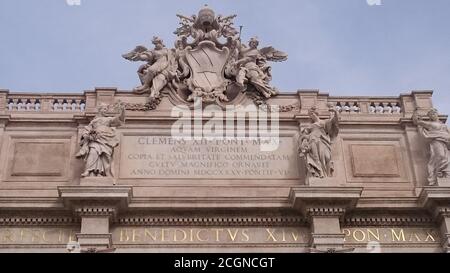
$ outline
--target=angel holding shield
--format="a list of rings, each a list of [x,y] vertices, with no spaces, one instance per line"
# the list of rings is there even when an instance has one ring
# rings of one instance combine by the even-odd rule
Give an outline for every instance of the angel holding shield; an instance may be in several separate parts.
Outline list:
[[[176,67],[177,69],[174,53],[165,47],[162,40],[157,37],[153,37],[152,44],[155,46],[153,50],[149,50],[143,46],[138,46],[130,52],[122,55],[123,58],[132,61],[145,61],[147,63],[139,67],[138,74],[142,84],[141,86],[134,88],[134,92],[139,94],[149,92],[150,94],[150,98],[157,98],[160,96],[160,92],[173,78],[176,74]]]

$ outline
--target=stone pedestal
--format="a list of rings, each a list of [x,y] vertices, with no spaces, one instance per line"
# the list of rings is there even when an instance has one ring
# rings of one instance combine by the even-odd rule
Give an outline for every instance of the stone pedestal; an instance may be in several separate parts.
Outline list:
[[[441,241],[442,248],[445,253],[450,253],[450,186],[446,187],[442,186],[429,186],[431,187],[424,187],[419,197],[421,204],[424,208],[430,212],[434,219],[439,225]],[[442,185],[443,180],[441,180],[441,185]],[[438,184],[440,183],[438,178]]]
[[[58,187],[60,197],[64,200],[65,206],[73,210],[76,215],[81,218],[81,228],[80,233],[76,234],[77,240],[83,252],[98,252],[113,251],[112,238],[110,231],[110,221],[116,217],[118,211],[127,207],[132,195],[132,188],[129,186],[91,186],[82,185],[74,186]],[[105,180],[94,179],[94,182],[105,182]]]
[[[450,207],[439,207],[441,208],[437,208],[435,212],[437,220],[440,224],[441,240],[442,247],[444,252],[449,253],[450,253]]]
[[[115,214],[115,208],[89,207],[83,207],[75,210],[77,214],[81,217],[81,232],[76,235],[77,240],[80,245],[82,251],[95,252],[99,251],[112,249],[112,236],[109,232],[109,225],[110,219],[114,218]]]
[[[85,177],[80,179],[80,185],[83,186],[112,186],[116,185],[116,182],[114,178],[108,177],[104,177],[98,176],[100,177]]]
[[[309,177],[307,178],[306,179],[306,184],[313,187],[336,187],[345,186],[345,183],[340,180],[333,177],[317,178],[313,177]]]
[[[344,241],[344,235],[341,231],[340,221],[345,213],[345,209],[338,207],[313,207],[307,209],[307,215],[310,220],[311,226],[311,245],[312,249],[319,251],[332,251],[339,250],[343,249]]]
[[[356,187],[297,187],[291,189],[290,198],[292,206],[301,212],[308,220],[311,226],[311,252],[324,252],[347,251],[344,247],[344,235],[341,230],[341,222],[346,211],[355,207],[357,200],[361,197],[362,188]]]

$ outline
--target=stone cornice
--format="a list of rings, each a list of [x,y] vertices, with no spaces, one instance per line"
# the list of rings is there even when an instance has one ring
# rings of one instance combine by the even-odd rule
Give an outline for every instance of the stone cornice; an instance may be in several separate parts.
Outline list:
[[[79,223],[78,219],[69,217],[2,217],[0,220],[0,226],[33,226],[58,225],[56,226],[65,225],[74,225]]]
[[[301,217],[272,217],[268,216],[240,217],[233,217],[223,216],[221,217],[122,217],[118,218],[115,224],[126,225],[147,225],[151,226],[170,225],[183,226],[187,225],[192,226],[226,226],[230,225],[235,226],[253,226],[251,225],[259,226],[263,225],[272,226],[301,226],[306,224],[306,220]]]
[[[396,216],[388,217],[378,217],[380,216],[372,217],[369,216],[365,217],[346,217],[344,220],[344,225],[349,227],[356,226],[400,226],[404,225],[413,226],[428,226],[433,225],[434,222],[432,218],[428,217],[407,217],[403,216],[395,217]]]
[[[328,217],[341,217],[345,214],[345,210],[344,208],[336,207],[307,207],[306,210],[307,215],[311,217],[313,216]]]
[[[305,215],[309,214],[308,210],[312,208],[334,208],[332,209],[325,209],[324,212],[328,210],[332,212],[336,209],[351,209],[355,207],[361,195],[362,191],[362,187],[341,187],[337,186],[331,187],[322,187],[305,186],[301,187],[297,187],[291,188],[289,199],[293,209],[301,211]],[[322,204],[328,204],[325,206]],[[320,212],[320,209],[316,210]]]
[[[450,207],[436,207],[433,212],[433,215],[435,219],[439,221],[444,219],[445,218],[450,218]]]
[[[420,193],[418,201],[420,207],[424,208],[432,212],[433,212],[437,209],[444,208],[450,208],[450,187],[428,186],[429,187],[424,187]]]
[[[83,217],[92,217],[103,216],[112,217],[116,215],[117,211],[114,207],[78,207],[74,209],[74,211],[78,216]]]
[[[89,205],[95,207],[95,205],[100,203],[104,206],[111,207],[127,207],[132,197],[132,187],[128,186],[59,186],[58,189],[59,197],[63,200],[66,207],[77,207]]]

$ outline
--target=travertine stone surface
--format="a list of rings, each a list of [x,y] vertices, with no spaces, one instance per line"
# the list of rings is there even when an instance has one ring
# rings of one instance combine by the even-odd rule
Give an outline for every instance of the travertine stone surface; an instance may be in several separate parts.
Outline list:
[[[443,167],[448,160],[445,124],[447,117],[432,110],[432,91],[418,90],[396,96],[333,96],[317,90],[280,91],[270,85],[272,74],[268,61],[285,61],[288,55],[271,47],[260,48],[256,37],[245,46],[233,24],[234,16],[218,16],[210,7],[203,7],[195,17],[177,15],[181,23],[176,32],[175,48],[166,48],[160,38],[153,39],[155,48],[150,50],[139,46],[123,57],[132,61],[145,61],[138,71],[142,86],[133,90],[118,90],[113,87],[100,87],[75,94],[0,91],[0,252],[211,252],[449,252],[450,224],[450,186]],[[210,139],[214,134],[243,131],[244,140]],[[100,106],[120,109],[107,118]],[[179,138],[180,127],[191,135],[190,139]],[[256,131],[263,143],[246,138]],[[436,127],[440,130],[439,137],[423,138],[434,134]],[[113,130],[112,120],[123,123]],[[427,118],[417,119],[428,112],[435,113]],[[76,159],[77,154],[87,161]]]
[[[372,213],[386,212],[385,217],[396,215],[405,221],[387,223],[386,230],[377,230],[394,240],[387,241],[380,237],[379,242],[383,251],[447,251],[447,220],[441,217],[436,226],[432,220],[420,226],[409,217],[422,214],[425,208],[430,218],[434,218],[433,206],[445,206],[449,197],[445,196],[446,179],[438,179],[438,183],[420,195],[422,188],[427,185],[428,144],[420,135],[412,119],[414,109],[421,106],[424,112],[431,104],[431,92],[414,92],[397,97],[334,97],[315,91],[300,91],[296,94],[282,93],[267,101],[272,104],[299,105],[300,109],[279,113],[280,143],[278,150],[268,152],[271,156],[262,158],[262,153],[254,143],[199,143],[187,142],[179,146],[171,142],[171,126],[177,119],[170,114],[176,102],[165,96],[156,110],[150,111],[125,111],[126,123],[116,129],[121,144],[114,149],[115,156],[111,166],[115,176],[81,178],[84,162],[75,158],[83,130],[95,116],[97,107],[106,103],[144,103],[147,97],[109,88],[99,89],[79,95],[56,95],[70,101],[72,96],[77,103],[74,108],[52,105],[55,95],[2,93],[7,103],[12,98],[13,104],[9,109],[7,104],[1,114],[1,169],[0,194],[3,225],[1,230],[6,236],[0,244],[1,250],[20,251],[13,246],[33,240],[28,251],[66,251],[67,236],[61,231],[61,241],[55,234],[66,228],[60,222],[53,222],[47,227],[42,222],[12,221],[18,217],[26,218],[38,214],[46,219],[57,210],[60,215],[71,216],[77,207],[101,207],[118,209],[120,215],[83,218],[78,213],[71,240],[78,238],[84,250],[111,251],[156,251],[153,245],[158,244],[158,251],[314,251],[367,251],[367,238],[378,231],[370,229],[377,221],[365,225],[343,224],[344,219],[360,213],[370,218]],[[299,167],[295,139],[299,126],[311,123],[307,110],[316,105],[320,119],[329,118],[329,104],[345,106],[347,102],[356,102],[359,106],[359,112],[340,110],[339,134],[332,143],[335,174],[325,179],[306,180],[306,170]],[[155,209],[175,219],[182,211],[196,214],[176,231],[177,241],[188,235],[184,241],[167,243],[152,239],[156,231],[161,236],[161,229],[168,228],[172,222],[143,222],[141,229],[135,231],[135,242],[131,238],[133,229],[118,220],[139,211],[143,218],[155,216]],[[283,241],[283,228],[289,235],[291,225],[286,222],[268,222],[270,227],[277,227],[281,239],[269,244],[265,241],[265,222],[253,223],[243,220],[263,212],[266,221],[294,213],[306,221],[292,226],[305,240],[290,244],[287,238]],[[214,226],[201,226],[205,217],[211,217],[210,209],[235,212],[220,219],[239,218],[223,227],[225,236],[216,243]],[[369,112],[371,103],[400,103],[401,113]],[[345,209],[342,216],[319,216],[306,213],[308,208],[323,208],[328,207]],[[18,98],[39,98],[41,105],[39,110],[17,109]],[[206,233],[210,237],[205,247],[193,246],[189,233],[193,227],[193,237],[200,230],[200,240]],[[226,239],[235,233],[237,228],[245,241],[248,234],[249,238],[244,247]],[[428,230],[434,230],[439,234],[426,240]],[[250,106],[253,102],[249,97],[241,102]],[[136,247],[144,239],[146,247]],[[85,106],[82,111],[79,107],[81,100]],[[125,236],[120,243],[120,231]],[[334,230],[321,230],[323,226]],[[410,106],[411,112],[403,112]],[[415,102],[418,93],[421,99]],[[194,157],[186,161],[187,155]]]

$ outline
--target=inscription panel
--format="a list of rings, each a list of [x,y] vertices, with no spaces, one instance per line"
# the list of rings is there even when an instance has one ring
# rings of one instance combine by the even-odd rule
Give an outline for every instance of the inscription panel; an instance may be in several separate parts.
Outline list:
[[[200,244],[220,245],[235,244],[308,244],[310,237],[309,229],[304,227],[134,227],[117,227],[112,230],[113,244],[155,244],[172,245],[187,244],[191,245]]]
[[[28,142],[16,142],[14,149],[14,160],[11,175],[14,176],[62,176],[65,170],[67,158],[69,153],[68,149],[69,147],[63,143],[50,143]],[[51,154],[49,154],[51,150]]]
[[[75,234],[80,232],[79,228],[75,227],[0,227],[0,245],[21,245],[25,244],[27,245],[31,244],[34,245],[59,244],[66,245],[69,241],[76,241]]]
[[[261,151],[261,142],[257,140],[185,140],[175,139],[168,136],[141,136],[123,135],[121,143],[120,170],[118,175],[123,179],[131,178],[186,179],[192,178],[199,179],[298,179],[297,155],[293,145],[292,137],[281,137],[279,147],[272,152]]]
[[[393,183],[411,183],[411,170],[409,167],[409,156],[403,148],[407,146],[403,137],[398,135],[380,135],[375,137],[366,135],[362,136],[357,136],[343,135],[342,140],[344,156],[344,163],[347,182],[352,183],[389,183],[393,186]]]
[[[358,228],[351,227],[342,229],[345,236],[344,240],[346,244],[366,244],[370,242],[377,242],[381,244],[439,244],[440,242],[439,233],[437,229],[431,228],[405,227],[406,228],[384,227],[376,227],[370,228],[364,227]]]
[[[30,182],[34,181],[39,182],[68,182],[71,171],[71,165],[75,158],[71,156],[74,152],[75,145],[75,136],[71,133],[43,133],[38,136],[28,133],[16,133],[9,135],[8,140],[3,143],[3,147],[7,152],[2,154],[4,175],[5,181],[12,182]]]
[[[356,177],[400,177],[398,162],[397,153],[394,145],[371,145],[367,144],[363,145],[359,144],[360,145],[350,145],[353,174]]]

